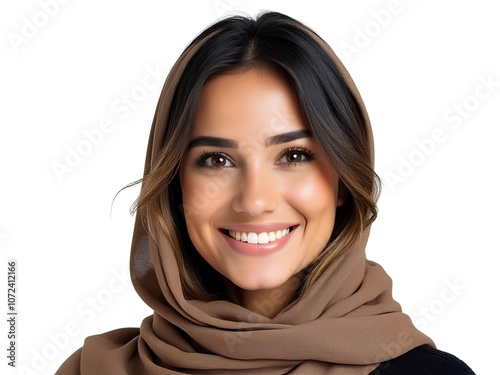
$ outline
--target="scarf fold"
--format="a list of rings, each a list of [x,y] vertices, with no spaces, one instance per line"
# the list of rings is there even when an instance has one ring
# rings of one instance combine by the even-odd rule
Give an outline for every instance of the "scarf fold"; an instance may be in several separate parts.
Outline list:
[[[392,281],[380,265],[366,259],[365,248],[369,233],[368,227],[356,245],[324,272],[305,296],[292,302],[275,317],[271,319],[227,301],[204,302],[186,299],[183,294],[177,261],[168,241],[158,230],[158,246],[151,242],[142,224],[143,217],[137,214],[131,253],[131,273],[134,286],[139,295],[155,312],[144,320],[140,329],[126,328],[87,338],[83,347],[65,362],[56,375],[79,374],[89,375],[128,374],[267,374],[367,374],[380,364],[423,344],[435,345],[431,339],[416,329],[407,315],[402,313],[400,305],[392,298]],[[165,127],[173,95],[185,66],[200,47],[211,35],[190,45],[176,62],[165,82],[154,118],[147,151],[145,174],[149,172],[165,143],[166,132]],[[369,119],[358,91],[348,72],[327,44],[309,29],[304,28],[331,56],[361,108],[370,138],[373,166],[373,143]]]

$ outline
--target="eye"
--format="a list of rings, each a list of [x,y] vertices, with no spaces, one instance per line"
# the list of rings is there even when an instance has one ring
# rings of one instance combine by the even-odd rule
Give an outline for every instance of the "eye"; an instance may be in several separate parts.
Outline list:
[[[314,160],[314,156],[312,152],[305,148],[299,148],[293,147],[295,148],[289,148],[284,151],[281,157],[278,162],[278,164],[284,164],[295,165],[313,160]]]
[[[204,153],[196,159],[196,163],[198,166],[212,168],[224,168],[233,167],[234,165],[227,156],[221,153]]]

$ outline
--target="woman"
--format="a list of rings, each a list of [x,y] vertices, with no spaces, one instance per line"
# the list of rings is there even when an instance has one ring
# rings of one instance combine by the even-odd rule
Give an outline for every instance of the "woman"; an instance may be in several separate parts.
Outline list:
[[[364,251],[371,223],[375,220],[379,181],[373,169],[373,141],[368,117],[352,79],[327,44],[305,25],[279,13],[263,13],[255,20],[242,17],[227,18],[206,29],[189,45],[170,72],[161,95],[151,131],[141,192],[137,202],[137,218],[131,254],[131,273],[137,293],[155,312],[137,329],[122,329],[88,338],[83,347],[64,363],[56,374],[450,374],[473,374],[469,367],[453,355],[437,350],[432,340],[416,329],[391,296],[391,279],[378,264],[367,260]]]

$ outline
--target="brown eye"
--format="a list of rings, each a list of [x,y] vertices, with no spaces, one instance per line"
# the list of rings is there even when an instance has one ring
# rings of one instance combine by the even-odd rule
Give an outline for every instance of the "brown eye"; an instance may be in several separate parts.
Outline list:
[[[234,165],[231,161],[229,157],[224,154],[220,153],[204,153],[197,158],[195,162],[197,166],[201,167],[210,168],[225,168],[234,167]]]
[[[290,152],[285,155],[286,161],[289,163],[295,163],[301,161],[301,159],[302,155],[300,153],[296,152]]]
[[[302,163],[307,162],[314,160],[314,156],[312,152],[304,148],[289,148],[284,151],[278,162],[280,164],[292,165],[296,166]]]
[[[217,167],[222,167],[227,166],[226,163],[228,162],[226,158],[224,156],[220,155],[213,155],[210,160],[210,166]]]

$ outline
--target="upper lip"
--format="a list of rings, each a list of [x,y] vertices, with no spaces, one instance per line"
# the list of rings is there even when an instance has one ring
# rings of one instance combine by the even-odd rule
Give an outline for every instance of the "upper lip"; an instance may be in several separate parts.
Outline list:
[[[299,225],[295,223],[265,223],[263,224],[241,224],[227,225],[220,228],[226,230],[238,231],[243,232],[253,232],[257,233],[266,232],[271,232],[285,229],[291,227]]]

